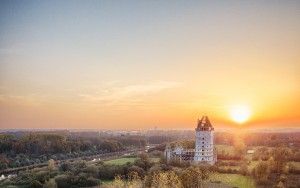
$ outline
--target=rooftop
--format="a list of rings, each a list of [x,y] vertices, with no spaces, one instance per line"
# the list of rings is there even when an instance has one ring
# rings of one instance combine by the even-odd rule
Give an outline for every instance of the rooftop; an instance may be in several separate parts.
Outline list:
[[[203,117],[199,120],[198,118],[198,124],[196,130],[214,130],[214,129],[208,117],[209,116],[201,116]]]

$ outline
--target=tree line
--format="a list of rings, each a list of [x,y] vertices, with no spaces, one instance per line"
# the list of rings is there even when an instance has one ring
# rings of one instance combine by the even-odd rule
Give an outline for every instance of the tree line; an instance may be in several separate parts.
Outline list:
[[[42,163],[48,161],[49,159],[60,160],[78,157],[82,156],[86,156],[110,152],[120,151],[134,147],[144,147],[146,143],[144,138],[137,136],[108,137],[84,137],[47,133],[29,133],[21,136],[17,136],[9,134],[0,134],[0,169],[4,169],[29,165]]]

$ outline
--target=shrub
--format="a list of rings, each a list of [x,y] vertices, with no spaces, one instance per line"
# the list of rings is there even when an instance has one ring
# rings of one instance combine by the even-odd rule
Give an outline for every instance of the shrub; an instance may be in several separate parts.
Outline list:
[[[138,176],[143,178],[145,175],[145,173],[144,169],[141,168],[137,166],[134,165],[132,166],[128,169],[129,173],[136,172]]]
[[[60,175],[56,177],[55,180],[56,183],[58,188],[62,188],[71,187],[72,183],[71,177],[70,177],[67,175]]]
[[[42,183],[36,180],[34,180],[30,183],[30,187],[33,188],[43,188],[43,187]]]

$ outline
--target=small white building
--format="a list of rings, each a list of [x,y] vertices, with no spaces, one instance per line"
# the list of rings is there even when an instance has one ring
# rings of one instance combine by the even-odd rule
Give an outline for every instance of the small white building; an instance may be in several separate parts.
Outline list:
[[[214,129],[212,125],[207,116],[203,116],[200,120],[198,118],[197,128],[196,126],[195,133],[195,149],[185,149],[180,146],[176,146],[175,148],[172,148],[168,145],[165,150],[165,156],[168,162],[169,161],[173,159],[176,159],[180,161],[188,161],[194,163],[207,163],[213,165],[217,160],[216,151],[214,145]]]

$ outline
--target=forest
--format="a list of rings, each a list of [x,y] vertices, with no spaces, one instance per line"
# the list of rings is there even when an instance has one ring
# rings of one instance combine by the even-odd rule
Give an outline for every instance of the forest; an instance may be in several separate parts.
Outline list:
[[[25,188],[29,187],[46,188],[83,187],[130,187],[134,188],[151,187],[176,187],[180,188],[211,187],[227,188],[232,187],[260,188],[275,187],[281,188],[286,187],[295,188],[300,186],[300,164],[299,133],[265,133],[253,134],[249,133],[237,136],[231,133],[216,133],[215,141],[218,159],[216,164],[212,166],[205,164],[195,166],[189,163],[174,160],[167,162],[163,154],[166,144],[174,145],[179,144],[187,148],[192,148],[195,140],[181,139],[175,135],[169,138],[164,135],[156,136],[144,134],[139,136],[133,135],[113,136],[83,133],[67,134],[48,132],[32,133],[1,134],[0,138],[1,158],[1,169],[13,169],[20,166],[25,166],[42,162],[44,165],[10,174],[10,177],[0,180],[0,187],[20,187]],[[131,153],[112,159],[95,159],[75,158],[79,156],[92,156],[99,153],[111,153],[117,151],[124,151],[134,148],[145,148],[149,145],[154,146],[146,150],[141,150],[137,153]],[[152,139],[158,137],[162,139]]]
[[[2,169],[18,167],[35,164],[44,163],[50,159],[57,160],[62,160],[85,156],[89,156],[104,153],[120,151],[136,147],[144,147],[146,142],[144,138],[137,136],[109,137],[90,137],[77,135],[72,135],[53,133],[42,132],[40,133],[24,133],[20,135],[8,134],[0,134],[0,170]]]

